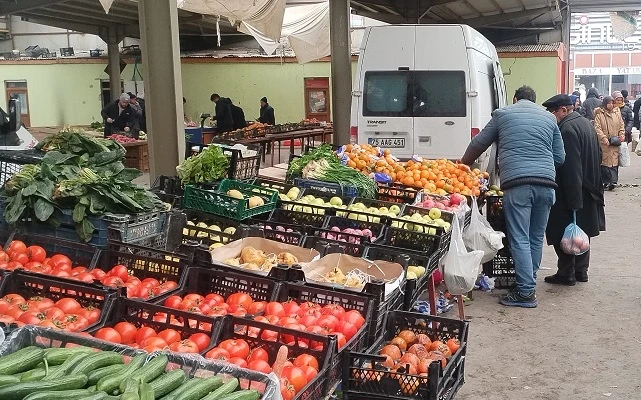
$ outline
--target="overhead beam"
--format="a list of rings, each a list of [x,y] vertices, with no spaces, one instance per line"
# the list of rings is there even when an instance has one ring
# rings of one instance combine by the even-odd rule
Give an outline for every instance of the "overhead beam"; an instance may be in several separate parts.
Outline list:
[[[45,6],[47,6],[58,3],[63,3],[70,0],[20,0],[22,1],[4,2],[0,2],[0,15],[7,15],[14,14],[39,8]]]
[[[469,25],[473,27],[481,27],[511,21],[522,18],[527,18],[547,12],[551,12],[557,10],[553,7],[542,7],[540,8],[532,9],[508,13],[485,16],[475,18],[460,20],[455,22]]]
[[[100,27],[92,25],[75,22],[71,22],[68,20],[64,20],[48,17],[44,17],[27,13],[21,13],[22,20],[25,21],[48,26],[79,32],[85,33],[89,34],[100,35]]]
[[[357,15],[365,17],[392,24],[405,24],[410,22],[408,19],[400,15],[387,14],[383,13],[371,12],[367,11],[355,10]],[[432,23],[428,22],[424,19],[421,21],[424,23]]]
[[[76,17],[82,21],[89,22],[93,25],[105,26],[114,25],[114,26],[118,25],[137,24],[137,19],[126,19],[122,17],[116,17],[103,14],[104,15],[95,14],[91,12],[87,12],[80,10],[68,9],[57,7],[55,9],[49,8],[42,8],[32,11],[32,13],[45,16],[64,17]]]

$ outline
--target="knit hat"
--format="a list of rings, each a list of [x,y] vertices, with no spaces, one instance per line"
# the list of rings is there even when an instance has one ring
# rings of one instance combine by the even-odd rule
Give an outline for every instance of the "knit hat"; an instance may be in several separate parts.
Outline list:
[[[614,102],[614,98],[611,96],[606,96],[603,98],[602,107],[605,109],[607,106],[609,102]]]
[[[576,103],[577,99],[580,99],[580,96],[576,95],[575,96],[574,94],[569,96],[572,102],[573,107]]]
[[[268,101],[266,97],[262,97],[260,101],[266,103],[268,103]]]
[[[621,98],[623,98],[623,96],[621,92],[620,91],[616,91],[612,93],[612,98],[616,100],[616,99]]]

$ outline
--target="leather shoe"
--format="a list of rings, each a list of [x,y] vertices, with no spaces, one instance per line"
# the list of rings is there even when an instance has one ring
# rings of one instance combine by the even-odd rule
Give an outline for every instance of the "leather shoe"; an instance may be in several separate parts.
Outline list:
[[[553,274],[555,275],[548,276],[543,279],[546,283],[562,285],[568,286],[572,286],[576,285],[576,281],[575,279],[571,279],[567,277],[560,276],[557,274]]]
[[[575,275],[576,281],[581,282],[588,282],[588,276],[587,272],[583,272],[579,273],[575,273]]]

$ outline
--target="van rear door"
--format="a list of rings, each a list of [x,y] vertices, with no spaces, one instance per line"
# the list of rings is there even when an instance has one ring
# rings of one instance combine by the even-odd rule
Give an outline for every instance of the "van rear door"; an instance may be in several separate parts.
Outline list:
[[[362,56],[361,73],[362,90],[358,126],[359,142],[392,149],[394,155],[400,158],[410,158],[414,153],[412,137],[413,123],[411,102],[412,84],[411,72],[414,67],[415,27],[409,26],[372,27]]]

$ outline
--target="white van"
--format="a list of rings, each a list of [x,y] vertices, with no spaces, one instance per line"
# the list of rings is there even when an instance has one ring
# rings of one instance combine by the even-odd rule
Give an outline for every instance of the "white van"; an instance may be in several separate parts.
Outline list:
[[[477,31],[465,25],[389,25],[368,28],[364,35],[353,90],[350,137],[353,143],[366,143],[392,150],[392,154],[404,160],[416,155],[427,158],[457,159],[462,156],[470,141],[489,121],[494,110],[505,105],[505,84],[495,46]],[[487,170],[491,158],[488,150],[478,161],[481,167]]]

